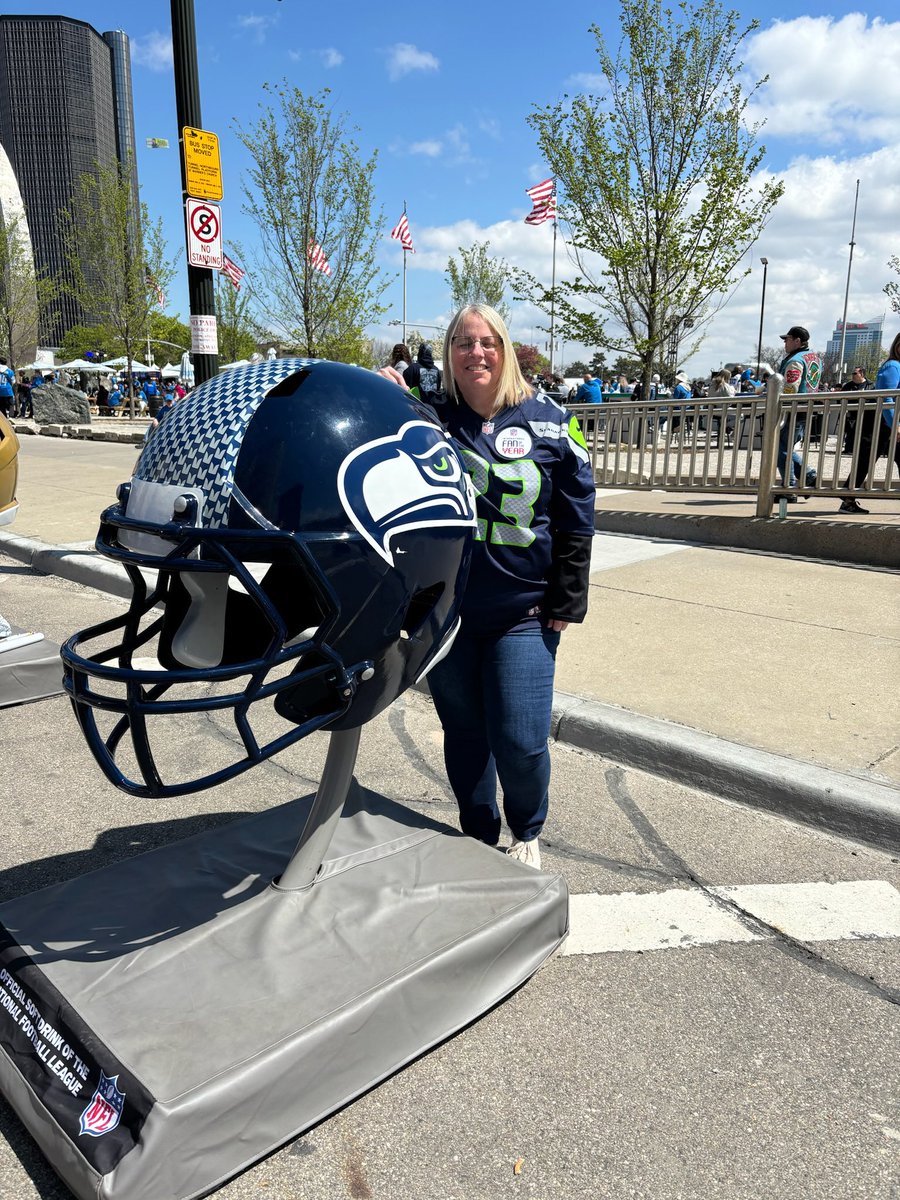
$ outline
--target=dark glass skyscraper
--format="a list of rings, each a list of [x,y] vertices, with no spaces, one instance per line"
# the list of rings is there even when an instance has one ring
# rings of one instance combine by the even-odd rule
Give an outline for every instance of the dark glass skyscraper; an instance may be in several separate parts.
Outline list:
[[[68,277],[59,211],[70,206],[80,176],[99,162],[107,165],[134,155],[134,125],[128,36],[118,30],[101,35],[86,23],[66,17],[2,15],[0,19],[0,139],[18,179],[32,240],[36,266],[58,277]],[[85,322],[84,314],[72,297],[61,296],[48,320],[41,339],[44,344],[57,345],[68,327]],[[133,176],[135,213],[139,212],[136,171]]]

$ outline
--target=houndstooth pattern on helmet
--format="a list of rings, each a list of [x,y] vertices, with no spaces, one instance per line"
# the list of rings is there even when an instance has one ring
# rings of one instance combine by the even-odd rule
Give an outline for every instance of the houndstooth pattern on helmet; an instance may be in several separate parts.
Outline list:
[[[302,358],[286,358],[228,370],[199,386],[175,406],[153,435],[140,456],[135,471],[135,478],[202,489],[206,497],[202,520],[204,526],[213,528],[225,525],[233,486],[235,467],[245,431],[254,413],[272,388],[293,373],[315,364],[317,360]]]

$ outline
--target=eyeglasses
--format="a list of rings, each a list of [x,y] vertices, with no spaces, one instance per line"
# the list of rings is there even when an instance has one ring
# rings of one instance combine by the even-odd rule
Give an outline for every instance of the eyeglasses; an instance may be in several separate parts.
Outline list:
[[[499,347],[499,341],[496,337],[490,336],[482,338],[460,337],[454,337],[451,339],[454,347],[464,353],[468,353],[474,348],[476,344],[480,344],[484,352],[496,351]]]

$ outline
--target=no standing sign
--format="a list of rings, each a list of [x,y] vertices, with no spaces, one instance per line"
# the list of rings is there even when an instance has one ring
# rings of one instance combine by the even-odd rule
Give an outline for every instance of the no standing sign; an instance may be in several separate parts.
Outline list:
[[[223,267],[221,212],[219,205],[203,200],[188,198],[186,202],[186,214],[188,261],[191,266],[219,270]]]

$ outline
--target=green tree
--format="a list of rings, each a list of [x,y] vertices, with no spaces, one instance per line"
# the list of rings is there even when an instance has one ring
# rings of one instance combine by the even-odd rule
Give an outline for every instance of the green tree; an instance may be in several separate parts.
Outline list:
[[[605,88],[602,96],[584,95],[536,110],[529,119],[544,155],[562,190],[561,216],[571,232],[569,247],[580,274],[556,289],[557,312],[567,339],[604,346],[639,358],[642,376],[648,380],[655,360],[668,361],[668,347],[689,318],[698,326],[712,315],[715,299],[728,293],[745,273],[740,259],[758,237],[784,189],[780,182],[753,179],[766,150],[757,144],[758,127],[747,124],[747,103],[765,79],[744,90],[741,83],[740,45],[759,23],[740,28],[738,13],[724,10],[718,0],[681,0],[675,10],[663,7],[663,0],[620,0],[622,39],[613,54],[597,26],[591,28]],[[529,293],[546,307],[548,291],[531,278]]]
[[[252,299],[247,283],[247,276],[242,280],[240,289],[236,288],[225,276],[217,275],[215,290],[215,304],[220,352],[224,364],[248,358],[256,351],[257,343],[262,331],[258,329],[252,316]]]
[[[510,271],[506,261],[489,255],[490,241],[482,243],[475,241],[469,250],[459,246],[460,261],[451,257],[448,261],[445,277],[451,290],[452,306],[456,311],[467,305],[486,304],[492,306],[508,323],[510,312],[509,307],[504,300],[504,291],[510,279]]]
[[[611,370],[612,377],[616,379],[623,375],[629,380],[636,378],[641,372],[641,361],[633,356],[621,355],[614,360]]]
[[[67,330],[62,340],[58,354],[62,361],[70,361],[76,358],[93,359],[98,362],[111,358],[118,357],[124,353],[124,348],[116,333],[109,326],[97,325],[85,326],[76,324]]]
[[[883,291],[888,297],[893,311],[900,314],[900,283],[896,280],[891,280],[884,286]],[[887,265],[896,273],[900,275],[900,256],[893,255],[889,260]]]
[[[54,280],[36,270],[24,218],[17,214],[7,217],[0,209],[0,353],[14,371],[26,363],[34,359],[38,343],[41,318],[58,293],[58,286]]]
[[[167,260],[161,219],[151,222],[146,205],[140,204],[140,221],[135,220],[130,163],[95,164],[95,171],[80,176],[70,207],[60,213],[71,282],[65,284],[88,316],[114,333],[122,345],[127,365],[130,416],[135,416],[132,362],[146,352],[146,341],[158,299],[158,290],[165,291],[174,274],[173,263]]]
[[[255,299],[284,342],[295,344],[305,354],[362,363],[370,351],[364,329],[387,310],[379,301],[389,281],[381,279],[374,259],[383,213],[375,208],[373,179],[378,152],[365,161],[347,129],[345,117],[329,108],[327,88],[317,96],[307,96],[285,81],[277,86],[263,85],[270,99],[254,125],[235,128],[253,163],[244,181],[246,203],[243,210],[256,222],[260,238],[256,264],[258,278],[266,280]],[[308,253],[311,243],[321,247],[331,268],[330,276],[312,267]]]
[[[150,351],[154,362],[158,367],[169,361],[179,364],[181,355],[191,347],[191,330],[176,314],[174,317],[154,309],[149,316],[149,331]]]

